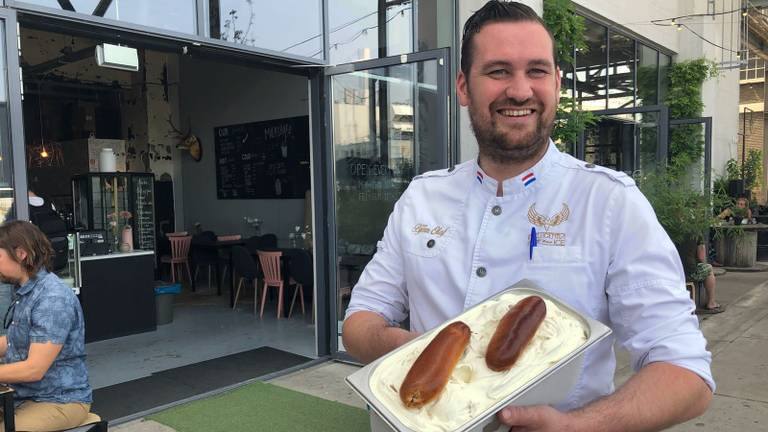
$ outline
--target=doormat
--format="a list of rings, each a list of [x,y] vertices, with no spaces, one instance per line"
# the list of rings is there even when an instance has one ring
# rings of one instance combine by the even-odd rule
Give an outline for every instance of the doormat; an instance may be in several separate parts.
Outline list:
[[[155,373],[150,376],[94,390],[91,411],[109,420],[114,420],[217,389],[249,380],[311,361],[309,358],[270,347],[261,347],[256,349],[201,362]]]
[[[147,417],[172,428],[178,432],[255,431],[286,432],[290,431],[335,432],[341,431],[358,432],[370,431],[369,418],[367,411],[336,402],[323,399],[262,382],[256,382],[226,393],[187,403]]]

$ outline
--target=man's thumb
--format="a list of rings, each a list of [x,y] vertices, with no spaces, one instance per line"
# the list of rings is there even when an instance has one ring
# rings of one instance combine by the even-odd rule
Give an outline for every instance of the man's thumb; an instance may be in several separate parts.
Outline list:
[[[527,407],[510,405],[503,409],[499,414],[499,419],[505,424],[512,426],[534,426],[538,424],[541,417],[540,407],[532,406]]]

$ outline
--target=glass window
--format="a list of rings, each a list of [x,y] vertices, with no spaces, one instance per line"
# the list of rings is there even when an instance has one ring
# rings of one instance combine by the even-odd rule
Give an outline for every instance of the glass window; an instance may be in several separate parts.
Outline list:
[[[7,85],[7,80],[5,72],[7,69],[6,61],[5,32],[5,21],[0,20],[0,223],[15,218],[14,204],[14,192],[10,126],[10,108]]]
[[[635,66],[635,41],[623,35],[612,32],[610,36],[610,46],[608,72],[609,80],[609,87],[608,108],[625,108],[634,106],[634,102],[635,82],[634,78]]]
[[[20,0],[23,2],[90,15],[102,16],[110,19],[159,28],[171,31],[192,34],[197,33],[196,16],[196,0],[113,0],[109,1],[93,0],[70,0],[66,2],[61,2],[57,0]]]
[[[659,95],[659,101],[663,103],[665,102],[668,90],[669,82],[668,76],[669,70],[672,64],[672,60],[670,56],[660,53],[659,56],[660,78]]]
[[[585,18],[585,39],[587,46],[586,51],[578,51],[575,56],[576,94],[579,106],[585,110],[601,110],[606,108],[607,84],[606,76],[607,52],[607,29],[603,26]]]
[[[648,47],[638,43],[637,95],[637,106],[650,105],[654,105],[658,103],[658,52],[654,49]]]
[[[323,58],[322,0],[282,0],[278,1],[250,0],[209,0],[209,37],[242,45],[267,49],[285,53],[308,57]]]
[[[380,54],[379,39],[379,18],[382,13],[379,9],[379,0],[328,0],[329,26],[329,55],[331,64],[340,64],[355,61],[389,56],[412,52],[413,27],[412,22],[412,0],[387,2],[393,6],[387,7],[382,18],[386,24],[386,43],[383,48],[386,52]]]

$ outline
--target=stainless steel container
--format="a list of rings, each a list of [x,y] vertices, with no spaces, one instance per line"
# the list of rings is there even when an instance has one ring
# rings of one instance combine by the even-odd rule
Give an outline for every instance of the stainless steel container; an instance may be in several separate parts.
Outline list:
[[[580,320],[587,332],[587,340],[583,345],[531,380],[457,429],[456,432],[499,432],[508,430],[508,426],[502,426],[496,419],[496,413],[504,407],[511,404],[519,405],[554,404],[561,402],[577,383],[586,350],[609,335],[612,331],[600,322],[585,316],[550,294],[533,288],[511,288],[493,296],[485,301],[495,300],[499,297],[510,292],[523,295],[537,295],[553,302]],[[431,337],[435,330],[431,330],[405,345],[367,365],[346,378],[347,384],[368,403],[371,420],[371,432],[410,432],[413,430],[406,426],[376,398],[370,386],[370,378],[376,367],[397,352],[408,347],[413,341]],[[450,321],[460,319],[478,306],[464,312]]]

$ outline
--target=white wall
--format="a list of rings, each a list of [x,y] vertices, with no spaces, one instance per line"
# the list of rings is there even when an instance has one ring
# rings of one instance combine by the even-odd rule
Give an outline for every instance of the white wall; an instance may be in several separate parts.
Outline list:
[[[181,60],[180,88],[180,106],[185,128],[191,119],[192,130],[203,144],[203,159],[196,163],[187,155],[181,155],[181,169],[183,184],[183,221],[178,227],[190,230],[195,222],[201,222],[203,229],[211,229],[219,234],[230,234],[239,233],[249,237],[254,231],[243,222],[243,216],[257,217],[263,220],[262,233],[272,232],[282,239],[286,239],[290,229],[297,225],[304,226],[305,203],[303,199],[217,200],[215,154],[213,131],[214,127],[304,115],[308,115],[308,85],[305,77],[257,69],[256,65],[249,67],[202,60],[184,56]]]

